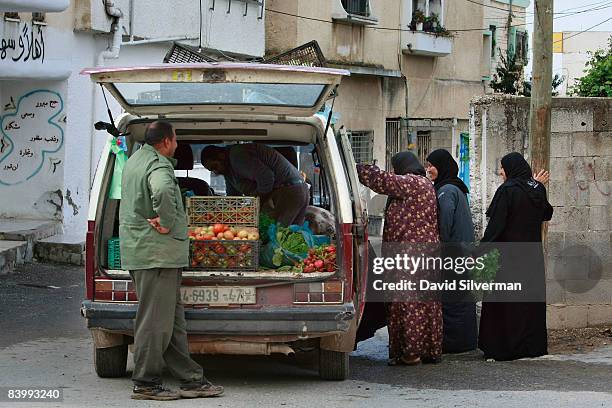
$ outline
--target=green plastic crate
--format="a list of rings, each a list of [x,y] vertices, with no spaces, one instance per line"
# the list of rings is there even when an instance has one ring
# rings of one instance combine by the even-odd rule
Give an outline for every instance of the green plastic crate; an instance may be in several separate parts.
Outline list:
[[[120,270],[121,268],[120,240],[119,238],[112,238],[108,240],[108,265],[109,269],[113,269]]]

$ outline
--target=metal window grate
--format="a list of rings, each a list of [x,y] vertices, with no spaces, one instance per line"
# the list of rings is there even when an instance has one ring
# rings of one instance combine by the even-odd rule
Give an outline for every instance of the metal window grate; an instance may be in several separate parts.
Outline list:
[[[372,130],[364,131],[356,131],[352,130],[347,132],[347,135],[350,141],[353,154],[356,164],[365,163],[371,163],[373,160],[373,147],[374,133]]]
[[[425,163],[426,158],[431,150],[431,131],[417,131],[417,142],[418,156],[421,163]]]
[[[326,60],[316,40],[314,40],[288,51],[265,60],[262,62],[269,64],[291,65],[298,66],[326,67]]]
[[[342,0],[342,4],[344,8],[347,13],[352,14],[364,16],[369,16],[369,0]]]
[[[401,124],[400,119],[387,119],[386,122],[386,170],[388,171],[392,170],[391,160],[394,155],[402,150],[404,147],[402,143],[401,130]]]

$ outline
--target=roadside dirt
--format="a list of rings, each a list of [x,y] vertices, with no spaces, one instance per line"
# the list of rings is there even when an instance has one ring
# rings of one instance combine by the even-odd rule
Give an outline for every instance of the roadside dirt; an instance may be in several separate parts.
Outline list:
[[[548,331],[548,348],[549,354],[562,354],[585,353],[597,348],[612,344],[612,326],[601,326],[597,327],[570,329],[557,329]]]

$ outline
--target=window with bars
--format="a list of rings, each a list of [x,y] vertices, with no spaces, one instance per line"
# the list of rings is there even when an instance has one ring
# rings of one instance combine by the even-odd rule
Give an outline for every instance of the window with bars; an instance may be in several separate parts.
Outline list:
[[[341,0],[342,4],[344,8],[347,13],[352,14],[364,16],[369,16],[370,12],[369,7],[369,0]]]
[[[427,156],[431,150],[431,131],[417,131],[417,148],[419,160],[424,164]]]
[[[392,157],[397,153],[405,149],[403,142],[402,144],[401,130],[401,124],[400,119],[386,119],[386,143],[385,147],[386,151],[386,170],[388,171],[392,170],[392,166],[391,161]]]
[[[522,63],[520,64],[526,65],[528,60],[528,32],[524,31],[517,30],[515,36],[515,56],[517,63]]]
[[[373,130],[350,130],[346,133],[351,144],[351,148],[353,153],[354,159],[357,164],[364,163],[371,163],[373,160],[373,146],[374,134]]]

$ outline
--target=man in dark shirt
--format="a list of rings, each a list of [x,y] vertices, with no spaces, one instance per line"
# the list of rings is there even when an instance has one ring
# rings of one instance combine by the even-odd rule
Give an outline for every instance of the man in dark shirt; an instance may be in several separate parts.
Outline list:
[[[224,175],[227,195],[244,195],[260,197],[262,205],[271,204],[271,216],[284,225],[303,224],[305,210],[309,201],[309,188],[304,182],[297,168],[273,148],[260,143],[238,144],[226,147],[208,146],[202,151],[202,165],[214,173]]]

